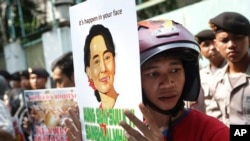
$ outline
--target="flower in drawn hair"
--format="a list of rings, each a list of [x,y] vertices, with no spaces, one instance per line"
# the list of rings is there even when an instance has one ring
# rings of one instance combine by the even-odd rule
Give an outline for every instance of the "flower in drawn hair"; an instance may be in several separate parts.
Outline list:
[[[96,89],[93,82],[90,78],[88,78],[89,85],[93,90],[97,90]]]

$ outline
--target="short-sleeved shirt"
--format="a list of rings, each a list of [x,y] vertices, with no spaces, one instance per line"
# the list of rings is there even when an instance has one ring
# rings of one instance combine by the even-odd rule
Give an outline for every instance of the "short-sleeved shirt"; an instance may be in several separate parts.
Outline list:
[[[173,121],[173,140],[176,141],[229,141],[230,134],[229,133],[229,128],[216,118],[209,116],[199,111],[191,109],[191,110],[186,111],[180,118]],[[167,141],[167,135],[168,131],[166,129],[163,133],[165,137],[165,141]]]
[[[213,93],[213,96],[217,102],[221,111],[222,111],[222,120],[225,124],[229,126],[229,124],[246,125],[250,125],[250,62],[245,73],[239,73],[236,75],[232,75],[228,74],[227,69],[228,71],[228,65],[226,65],[223,69],[223,76],[219,77]]]
[[[202,95],[204,96],[204,100],[205,110],[206,114],[207,114],[216,118],[220,119],[222,115],[216,102],[213,98],[212,95],[211,91],[212,87],[216,81],[214,81],[216,77],[222,75],[222,68],[226,65],[226,61],[224,61],[219,67],[215,68],[214,67],[212,72],[210,65],[206,66],[200,70],[201,88],[202,89],[200,93],[200,95]]]

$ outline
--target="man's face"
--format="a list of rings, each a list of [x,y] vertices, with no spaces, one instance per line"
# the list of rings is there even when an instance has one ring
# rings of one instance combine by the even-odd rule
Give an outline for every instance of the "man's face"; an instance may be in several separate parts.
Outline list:
[[[30,74],[29,76],[29,80],[31,88],[32,89],[44,89],[46,87],[47,79],[46,77],[42,77],[36,74]]]
[[[16,80],[11,80],[10,83],[11,87],[14,88],[20,88],[21,86],[20,81]]]
[[[88,76],[93,82],[95,87],[99,92],[104,93],[104,94],[109,92],[112,89],[114,89],[113,85],[114,81],[115,69],[115,59],[111,52],[107,50],[107,49],[103,36],[99,35],[97,36],[96,36],[91,40],[90,47],[90,65],[91,66],[87,67],[87,72]]]
[[[204,40],[206,41],[202,41],[199,46],[200,46],[201,51],[202,55],[211,61],[221,59],[219,60],[223,59],[223,58],[219,52],[217,50],[213,43],[213,40]]]
[[[20,82],[20,84],[21,88],[26,89],[30,89],[30,83],[28,78],[22,76],[20,79],[21,79]]]
[[[75,85],[74,80],[72,75],[72,78],[67,77],[64,73],[62,73],[61,69],[58,67],[56,67],[53,72],[53,81],[55,82],[56,86],[56,88],[72,87],[76,86]]]
[[[249,37],[244,35],[238,35],[226,32],[218,32],[220,33],[216,33],[216,37],[214,41],[215,45],[220,53],[221,53],[221,55],[229,61],[232,62],[238,62],[248,53],[249,43]]]
[[[163,110],[168,110],[173,108],[177,103],[182,93],[185,81],[185,75],[183,66],[181,60],[177,58],[171,57],[162,57],[162,56],[150,60],[144,63],[141,68],[142,89],[148,100],[149,99],[155,105]]]

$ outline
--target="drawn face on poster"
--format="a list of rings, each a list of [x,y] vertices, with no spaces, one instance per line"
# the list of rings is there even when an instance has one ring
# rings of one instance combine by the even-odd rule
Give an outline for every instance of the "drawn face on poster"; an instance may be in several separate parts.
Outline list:
[[[100,24],[96,25],[93,25],[90,30],[88,35],[85,41],[84,51],[84,55],[85,71],[88,77],[89,84],[93,89],[98,102],[101,102],[100,106],[98,107],[103,108],[113,108],[117,99],[118,95],[114,87],[115,67],[115,47],[112,36],[108,28],[107,28]]]

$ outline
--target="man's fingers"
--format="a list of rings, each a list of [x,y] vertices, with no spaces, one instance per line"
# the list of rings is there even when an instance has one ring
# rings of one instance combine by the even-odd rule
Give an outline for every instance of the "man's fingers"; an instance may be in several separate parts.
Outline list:
[[[68,111],[70,116],[72,120],[72,121],[68,119],[65,120],[65,124],[68,129],[66,133],[67,136],[70,141],[82,141],[81,125],[81,123],[79,117],[79,113],[77,112],[80,112],[75,110],[75,109],[69,109]]]
[[[78,105],[75,105],[75,111],[77,115],[78,118],[80,119],[79,113],[79,109]]]
[[[65,124],[68,129],[66,132],[67,138],[68,136],[69,141],[82,141],[82,137],[81,130],[76,129],[72,122],[68,119],[66,119],[65,122]]]
[[[73,121],[73,122],[78,130],[80,131],[81,129],[81,125],[78,115],[73,109],[69,109],[69,114]]]
[[[162,132],[161,132],[159,127],[157,125],[152,116],[150,112],[145,105],[141,103],[139,106],[140,109],[147,123],[147,125],[149,129],[144,132],[145,137],[149,140],[152,141],[150,140],[154,141],[163,140]]]
[[[129,141],[146,141],[145,139],[141,134],[141,133],[134,129],[126,123],[123,121],[121,121],[120,124],[124,129],[126,131],[125,135],[128,140]]]
[[[126,132],[125,133],[125,137],[126,137],[128,141],[137,141],[134,137],[130,135]]]
[[[66,133],[67,138],[68,136],[69,141],[74,141],[75,139],[75,135],[74,137],[70,130],[67,130]]]
[[[145,106],[145,105],[141,103],[139,106],[141,113],[142,111],[143,116],[145,119],[147,123],[147,124],[151,130],[152,129],[154,131],[160,130],[159,129],[159,128],[153,119],[152,116],[148,110]]]
[[[73,136],[76,136],[77,129],[75,128],[72,122],[68,119],[66,119],[65,122],[65,124],[68,129],[68,132],[69,130],[72,135],[73,133]]]
[[[147,126],[139,119],[132,113],[128,110],[125,110],[124,113],[129,119],[130,120],[135,124],[138,129],[144,133],[145,133],[146,130],[148,130]]]

